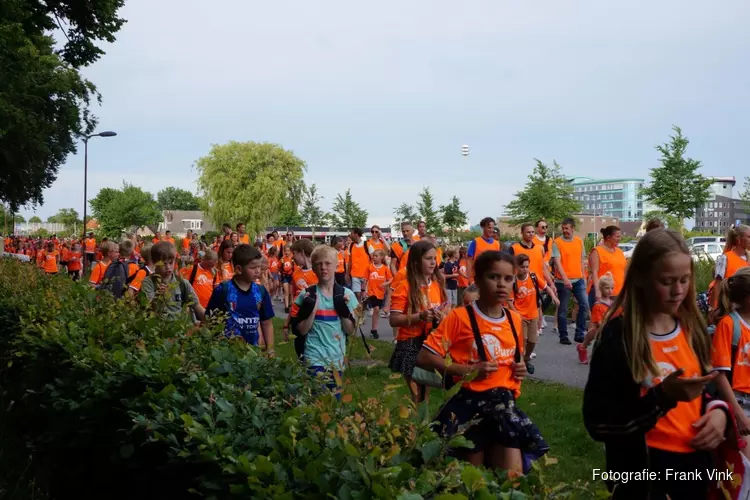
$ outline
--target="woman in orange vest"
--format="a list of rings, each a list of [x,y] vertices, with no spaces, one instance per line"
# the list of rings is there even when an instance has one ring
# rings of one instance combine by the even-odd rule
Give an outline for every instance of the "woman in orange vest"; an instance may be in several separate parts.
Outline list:
[[[717,320],[715,313],[718,302],[718,295],[722,280],[730,278],[736,273],[738,269],[748,266],[749,259],[748,252],[750,249],[750,226],[744,225],[739,225],[728,230],[726,238],[726,243],[724,253],[717,258],[715,268],[715,278],[712,284],[710,294],[711,298],[710,303],[713,307],[711,315],[711,320]]]
[[[602,298],[598,284],[599,279],[606,274],[609,273],[614,281],[614,288],[612,295],[614,300],[620,292],[625,279],[625,273],[627,265],[627,261],[622,250],[618,246],[621,236],[621,231],[619,227],[612,225],[601,229],[601,233],[603,237],[602,241],[596,246],[592,250],[588,257],[590,277],[589,284],[589,305],[592,306]]]
[[[473,264],[480,255],[486,251],[491,250],[500,250],[500,242],[495,239],[495,220],[489,216],[480,221],[480,226],[483,232],[482,236],[476,238],[470,242],[467,251],[467,267],[470,283],[474,282]]]

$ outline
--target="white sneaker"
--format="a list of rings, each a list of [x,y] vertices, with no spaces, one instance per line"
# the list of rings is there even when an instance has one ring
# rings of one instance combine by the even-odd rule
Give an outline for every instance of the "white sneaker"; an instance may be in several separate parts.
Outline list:
[[[537,355],[534,351],[532,354],[531,352],[530,359],[535,359]]]
[[[547,327],[547,325],[546,321],[543,315],[541,326],[541,330],[542,329]]]

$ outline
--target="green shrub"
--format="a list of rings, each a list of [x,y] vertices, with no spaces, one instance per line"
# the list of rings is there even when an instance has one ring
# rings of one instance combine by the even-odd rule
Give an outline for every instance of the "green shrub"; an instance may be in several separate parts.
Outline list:
[[[395,388],[386,385],[378,399],[364,398],[357,404],[314,393],[317,384],[294,359],[269,359],[239,340],[223,339],[221,325],[209,324],[186,336],[191,324],[186,320],[164,322],[133,301],[116,302],[109,296],[61,277],[50,279],[26,265],[4,261],[0,263],[0,451],[0,476],[7,472],[3,464],[29,464],[24,476],[51,498],[168,499],[191,498],[442,498],[497,498],[514,489],[536,498],[589,496],[579,485],[547,488],[538,473],[509,481],[505,474],[484,470],[447,458],[447,447],[465,442],[459,435],[449,444],[430,430],[426,406],[416,408],[404,401],[388,402],[386,396]],[[20,482],[0,477],[0,487]]]

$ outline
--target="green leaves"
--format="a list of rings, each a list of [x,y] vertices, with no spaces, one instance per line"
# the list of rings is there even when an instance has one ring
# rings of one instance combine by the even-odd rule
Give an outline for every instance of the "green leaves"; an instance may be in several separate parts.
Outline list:
[[[367,223],[368,214],[353,198],[348,188],[344,195],[338,194],[332,206],[332,211],[330,215],[331,225],[336,228],[344,229],[357,227],[364,229]]]
[[[510,224],[515,225],[520,225],[524,223],[534,223],[538,220],[545,219],[553,225],[559,224],[564,219],[581,211],[581,204],[573,198],[574,189],[562,173],[562,168],[554,161],[551,167],[536,159],[536,165],[524,189],[516,194],[514,199],[506,207],[506,211],[511,217]]]
[[[120,237],[123,232],[129,232],[136,228],[146,226],[155,226],[162,217],[152,194],[144,191],[140,188],[124,182],[122,189],[103,188],[90,202],[93,214],[99,221],[102,234],[109,237]]]
[[[214,145],[208,155],[199,159],[196,163],[199,190],[204,196],[210,217],[218,227],[225,222],[244,222],[248,233],[254,234],[262,231],[284,211],[290,212],[286,216],[298,215],[298,207],[302,193],[305,162],[281,146],[269,143],[241,142],[233,141],[223,145]]]
[[[710,186],[712,181],[699,173],[701,162],[684,156],[690,140],[683,136],[680,127],[674,126],[675,135],[669,137],[671,142],[656,146],[657,151],[661,154],[660,162],[661,166],[651,169],[652,182],[649,186],[642,189],[642,194],[650,201],[664,211],[678,218],[681,231],[683,219],[692,217],[698,207],[703,206],[710,196]]]

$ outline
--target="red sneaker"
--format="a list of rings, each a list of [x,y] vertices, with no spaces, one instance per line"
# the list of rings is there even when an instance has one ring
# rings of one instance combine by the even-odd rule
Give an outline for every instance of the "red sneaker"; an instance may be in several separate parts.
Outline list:
[[[577,344],[576,348],[577,348],[579,360],[581,364],[588,364],[588,357],[587,348],[583,345],[585,344]]]

